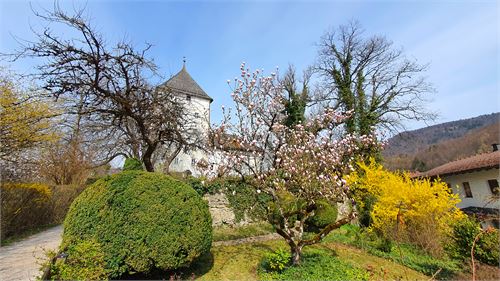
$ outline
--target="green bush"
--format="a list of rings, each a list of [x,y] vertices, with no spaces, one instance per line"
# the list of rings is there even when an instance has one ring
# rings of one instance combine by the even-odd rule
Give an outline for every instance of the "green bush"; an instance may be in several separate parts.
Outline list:
[[[415,270],[424,274],[431,276],[440,270],[436,277],[439,280],[452,278],[461,271],[460,263],[455,260],[449,258],[445,255],[438,257],[432,256],[416,246],[409,244],[401,244],[397,245],[393,242],[391,247],[387,247],[383,246],[384,242],[384,238],[380,237],[374,232],[352,224],[342,226],[342,227],[333,231],[323,240],[326,242],[337,242],[354,246],[365,250],[369,253],[379,257],[386,258]]]
[[[185,182],[191,186],[200,196],[202,196],[208,193],[212,193],[208,188],[212,185],[205,184],[205,182],[203,178],[193,177],[194,176],[190,176],[185,179]]]
[[[306,224],[313,227],[321,229],[334,222],[337,220],[338,213],[338,209],[335,203],[331,203],[326,200],[319,200],[316,202],[317,208],[314,216],[310,218],[306,221]]]
[[[95,239],[100,245],[105,256],[105,267],[110,277],[115,278],[125,273],[130,274],[136,272],[146,273],[153,269],[170,270],[189,265],[196,258],[210,250],[212,239],[211,219],[207,204],[195,191],[186,184],[163,174],[140,171],[127,171],[101,179],[85,190],[73,203],[64,223],[62,248],[69,247],[80,241]]]
[[[449,242],[445,248],[449,255],[455,259],[462,260],[470,259],[470,257],[473,242],[476,237],[481,231],[481,227],[478,221],[473,218],[466,217],[458,222],[453,226],[453,231]],[[498,230],[490,229],[491,230],[481,235],[476,243],[474,254],[475,259],[481,262],[491,265],[498,266],[499,260],[499,234]]]
[[[94,240],[87,241],[81,241],[71,245],[66,249],[67,259],[56,259],[55,263],[51,265],[50,276],[50,280],[102,280],[107,279],[107,273],[105,266],[104,254],[99,243]]]
[[[267,253],[265,256],[263,263],[264,268],[265,268],[270,271],[274,271],[281,272],[290,264],[291,260],[291,254],[289,250],[286,250],[281,248],[272,253]]]
[[[135,158],[131,157],[133,158],[127,158],[124,163],[123,170],[123,171],[138,170],[143,170],[143,166],[141,161],[139,159]]]

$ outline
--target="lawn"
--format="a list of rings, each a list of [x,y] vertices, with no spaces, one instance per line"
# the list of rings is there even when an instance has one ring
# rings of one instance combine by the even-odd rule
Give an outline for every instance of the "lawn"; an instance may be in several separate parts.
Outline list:
[[[212,248],[210,255],[205,256],[194,264],[190,270],[184,271],[181,277],[185,279],[194,276],[200,280],[259,280],[259,266],[265,254],[280,248],[287,248],[286,244],[282,239],[262,242],[230,246],[217,246]],[[403,276],[409,280],[426,280],[430,278],[427,276],[386,259],[374,256],[359,249],[337,243],[329,242],[331,243],[323,243],[309,247],[304,250],[304,260],[299,273],[295,273],[297,277],[306,276],[309,274],[313,263],[315,269],[320,269],[324,264],[315,260],[307,264],[307,259],[315,256],[319,253],[326,255],[330,255],[334,263],[341,261],[347,263],[353,267],[366,272],[367,276],[374,280],[387,279],[401,279]],[[261,278],[267,279],[268,275],[262,274]]]

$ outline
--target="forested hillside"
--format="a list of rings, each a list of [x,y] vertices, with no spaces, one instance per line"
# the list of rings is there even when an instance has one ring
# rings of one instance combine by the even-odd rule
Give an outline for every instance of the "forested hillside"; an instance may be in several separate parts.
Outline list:
[[[485,152],[491,151],[491,143],[500,143],[500,113],[492,113],[494,114],[483,115],[473,118],[449,122],[431,126],[416,130],[401,133],[388,140],[388,144],[383,152],[385,166],[393,170],[399,169],[424,171],[454,160]]]

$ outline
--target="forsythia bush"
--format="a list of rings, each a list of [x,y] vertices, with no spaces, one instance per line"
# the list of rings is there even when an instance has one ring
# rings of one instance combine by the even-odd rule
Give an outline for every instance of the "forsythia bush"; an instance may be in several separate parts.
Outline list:
[[[362,189],[369,194],[375,196],[375,202],[370,214],[372,220],[371,229],[380,234],[385,238],[401,241],[414,243],[430,253],[436,254],[441,252],[444,240],[452,230],[452,223],[465,216],[455,205],[460,202],[458,195],[451,193],[446,183],[439,180],[431,181],[427,179],[411,179],[407,173],[400,174],[387,171],[380,165],[373,162],[369,165],[358,163],[360,170],[349,177],[348,182],[356,189]]]
[[[1,238],[4,239],[27,230],[34,227],[50,223],[49,215],[51,211],[51,191],[49,186],[37,183],[3,183],[0,185],[1,195],[1,212],[2,216],[1,223]]]

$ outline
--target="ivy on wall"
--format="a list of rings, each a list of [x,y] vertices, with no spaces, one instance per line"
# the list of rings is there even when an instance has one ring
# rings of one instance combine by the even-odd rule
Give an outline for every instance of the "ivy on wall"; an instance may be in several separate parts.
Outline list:
[[[222,193],[226,195],[230,204],[230,208],[234,211],[236,222],[241,222],[245,217],[245,213],[250,219],[257,220],[262,220],[266,219],[268,202],[272,199],[269,195],[262,193],[258,193],[254,187],[244,181],[240,178],[232,177],[220,178],[210,181],[206,181],[202,178],[189,177],[186,180],[200,195]]]

